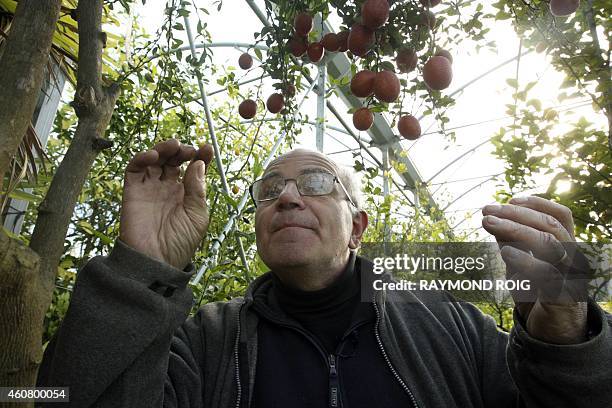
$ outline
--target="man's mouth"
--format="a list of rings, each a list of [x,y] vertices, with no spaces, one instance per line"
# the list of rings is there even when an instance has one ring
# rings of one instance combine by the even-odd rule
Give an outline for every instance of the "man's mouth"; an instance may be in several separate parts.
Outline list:
[[[283,229],[289,228],[293,228],[312,229],[309,227],[301,224],[293,223],[288,223],[280,225],[278,228],[277,227],[274,231],[274,232],[279,231]]]

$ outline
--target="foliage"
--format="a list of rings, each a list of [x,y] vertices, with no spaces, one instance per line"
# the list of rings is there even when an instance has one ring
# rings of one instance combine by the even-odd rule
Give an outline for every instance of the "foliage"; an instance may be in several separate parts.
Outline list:
[[[210,249],[253,180],[261,174],[266,157],[280,132],[278,123],[263,115],[252,122],[242,122],[237,115],[238,102],[248,97],[260,98],[263,80],[248,86],[239,86],[242,77],[234,67],[214,65],[212,51],[206,50],[197,60],[177,50],[182,45],[182,17],[193,12],[188,1],[169,0],[165,8],[165,19],[160,29],[150,37],[135,24],[129,45],[122,37],[110,54],[120,68],[111,76],[122,81],[123,90],[108,131],[113,147],[99,155],[81,194],[65,244],[65,253],[61,262],[53,305],[47,315],[46,339],[52,335],[65,310],[75,273],[91,256],[107,254],[118,237],[123,173],[127,163],[136,152],[149,149],[158,142],[173,137],[193,146],[210,140],[194,80],[197,70],[207,72],[202,78],[208,90],[224,90],[224,100],[211,99],[211,111],[229,186],[238,188],[238,193],[223,191],[215,164],[207,177],[211,221],[207,237],[203,240],[194,260],[196,266],[211,264]],[[596,147],[606,135],[586,123],[567,140],[553,137],[551,130],[556,118],[550,111],[541,113],[536,102],[529,100],[526,91],[524,99],[519,98],[522,121],[517,124],[521,137],[505,140],[511,132],[505,131],[496,140],[499,155],[509,158],[508,180],[512,189],[526,183],[530,173],[554,164],[554,154],[573,155],[566,163],[580,162],[577,171],[568,163],[564,171],[574,177],[578,186],[592,186],[586,202],[570,195],[567,200],[586,203],[597,196],[601,205],[595,210],[608,215],[604,206],[607,193],[596,182],[596,171],[587,181],[582,170],[589,162],[598,170],[604,161]],[[479,2],[467,1],[438,6],[439,26],[432,32],[424,31],[416,25],[421,3],[409,1],[404,9],[395,1],[390,24],[380,32],[376,51],[364,60],[352,60],[352,71],[367,67],[384,67],[392,61],[394,50],[408,39],[408,45],[419,49],[421,65],[437,47],[453,48],[469,37],[483,47],[492,46],[482,22],[484,15]],[[364,240],[374,242],[388,238],[395,241],[465,241],[467,235],[455,235],[436,214],[426,214],[401,193],[385,195],[380,185],[381,176],[393,177],[367,165],[359,150],[354,157],[354,166],[362,178],[370,224]],[[221,245],[216,265],[206,269],[201,281],[193,287],[196,307],[207,302],[225,300],[242,295],[249,282],[267,269],[255,251],[254,209],[250,202],[238,218],[237,225]],[[295,11],[304,9],[327,16],[334,10],[343,21],[338,30],[352,25],[361,2],[319,1],[266,1],[273,26],[257,34],[256,39],[270,47],[270,52],[255,51],[279,88],[291,82],[303,90],[301,77],[311,69],[286,55],[285,43]],[[77,119],[67,104],[58,113],[48,148],[52,175],[59,164],[72,139]],[[425,112],[445,124],[444,110],[453,104],[452,98],[427,90],[418,79],[418,72],[402,78],[406,98],[426,102]],[[302,130],[300,120],[305,119],[292,102],[283,114],[282,129],[288,132],[280,151],[290,148]],[[500,326],[509,330],[512,321],[508,314],[509,304],[484,301],[481,309],[497,318]],[[44,195],[51,179],[43,176],[37,184],[22,183],[22,187],[34,187],[30,197],[34,202]],[[197,39],[211,41],[202,15],[210,15],[205,6],[198,9]],[[26,242],[36,218],[36,208],[29,207],[22,237]],[[534,159],[538,146],[556,143],[558,151],[546,152]],[[593,219],[585,206],[581,214],[587,221],[582,230],[597,235],[590,227]],[[246,249],[248,273],[241,261],[238,239]],[[404,109],[400,103],[388,107],[395,116]],[[338,78],[333,87],[346,86],[348,82]],[[427,208],[426,197],[421,197],[421,208]],[[315,40],[322,33],[317,29],[312,35]],[[527,143],[531,134],[541,137]],[[572,144],[572,149],[565,149],[561,143]],[[581,145],[574,145],[574,139],[584,140]]]
[[[439,5],[435,10],[428,10],[418,1],[389,1],[391,7],[389,21],[381,28],[376,31],[376,42],[372,51],[361,59],[347,52],[351,65],[351,71],[346,76],[331,79],[332,93],[341,87],[346,89],[351,78],[358,70],[367,69],[375,71],[389,70],[397,72],[394,61],[398,51],[405,48],[416,50],[419,56],[419,67],[417,71],[400,75],[401,93],[399,99],[391,104],[377,101],[374,97],[365,98],[364,105],[376,112],[388,112],[394,127],[400,115],[408,113],[417,114],[416,110],[424,105],[423,116],[433,115],[445,133],[445,124],[449,121],[444,112],[454,104],[454,99],[440,92],[429,89],[420,77],[423,64],[439,49],[446,48],[452,51],[468,38],[480,42],[478,47],[493,47],[493,42],[485,43],[485,37],[489,29],[484,27],[480,20],[484,14],[482,5],[470,0],[459,4],[452,2]],[[360,22],[360,11],[364,0],[348,1],[294,0],[267,0],[265,4],[270,26],[255,34],[256,41],[265,43],[270,49],[263,66],[273,79],[278,81],[274,86],[280,89],[291,83],[301,84],[301,75],[311,75],[307,57],[297,60],[288,52],[287,43],[293,36],[293,21],[296,14],[305,11],[314,16],[319,15],[319,22],[307,38],[312,42],[319,41],[324,34],[324,22],[329,23],[333,32],[348,31],[356,23]],[[432,30],[423,22],[429,13],[434,11],[436,23]],[[454,132],[448,132],[447,136],[454,141]],[[338,18],[342,21],[339,25],[334,23]],[[291,114],[292,104],[286,111]]]
[[[563,204],[572,210],[576,225],[576,235],[583,241],[609,243],[612,237],[612,177],[612,156],[607,144],[606,128],[582,118],[570,124],[570,131],[559,130],[561,124],[569,123],[571,112],[557,110],[544,106],[541,101],[531,95],[536,82],[520,85],[514,78],[507,81],[515,89],[513,103],[508,105],[508,114],[516,118],[514,124],[501,129],[493,139],[495,154],[506,162],[506,181],[509,189],[501,187],[499,197],[504,201],[520,190],[535,186],[535,178],[543,173],[553,175],[547,190],[540,195]],[[610,102],[612,95],[610,84],[609,57],[611,51],[601,48],[610,44],[610,18],[612,6],[607,0],[583,1],[577,13],[565,18],[555,18],[549,13],[547,1],[498,1],[493,5],[499,10],[493,18],[500,20],[511,19],[525,49],[548,53],[553,66],[566,75],[558,96],[559,103],[586,97],[591,99],[594,110],[606,118],[610,116]],[[605,41],[599,40],[596,27],[604,27]]]

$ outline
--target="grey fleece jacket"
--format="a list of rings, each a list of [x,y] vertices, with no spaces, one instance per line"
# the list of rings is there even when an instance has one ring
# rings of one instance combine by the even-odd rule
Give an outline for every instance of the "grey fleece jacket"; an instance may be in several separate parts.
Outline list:
[[[257,373],[257,315],[251,308],[254,293],[271,289],[271,276],[265,273],[250,285],[244,298],[206,304],[192,317],[187,318],[193,296],[187,285],[194,268],[182,271],[142,255],[118,241],[109,257],[95,257],[80,271],[68,312],[57,334],[47,348],[39,374],[39,386],[70,386],[70,407],[206,407],[215,408],[248,407]],[[417,407],[607,407],[612,407],[612,318],[594,303],[589,304],[589,320],[594,334],[589,341],[575,345],[550,345],[530,337],[515,313],[515,327],[509,336],[497,329],[494,320],[469,303],[452,302],[441,292],[390,292],[378,294],[372,305],[376,313],[375,330],[380,356]],[[363,271],[372,265],[361,257]]]

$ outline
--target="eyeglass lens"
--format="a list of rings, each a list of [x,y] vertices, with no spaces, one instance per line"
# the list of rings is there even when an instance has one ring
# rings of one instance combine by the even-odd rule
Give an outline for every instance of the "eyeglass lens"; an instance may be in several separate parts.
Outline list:
[[[334,180],[334,176],[328,173],[308,173],[299,175],[296,179],[297,188],[301,195],[310,196],[323,195],[330,194],[333,190]],[[271,176],[258,181],[254,186],[254,195],[257,201],[269,200],[276,198],[281,194],[286,184],[287,180],[280,176]]]

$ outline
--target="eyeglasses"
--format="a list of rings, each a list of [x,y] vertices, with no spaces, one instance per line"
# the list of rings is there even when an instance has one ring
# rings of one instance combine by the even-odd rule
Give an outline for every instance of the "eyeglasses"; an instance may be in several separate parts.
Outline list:
[[[269,202],[277,199],[285,188],[287,181],[294,180],[301,196],[319,196],[328,195],[333,192],[335,183],[339,184],[349,201],[356,209],[357,207],[339,178],[330,173],[320,171],[303,173],[299,175],[294,179],[285,178],[279,175],[270,175],[257,180],[250,186],[249,191],[256,207],[262,203]]]

